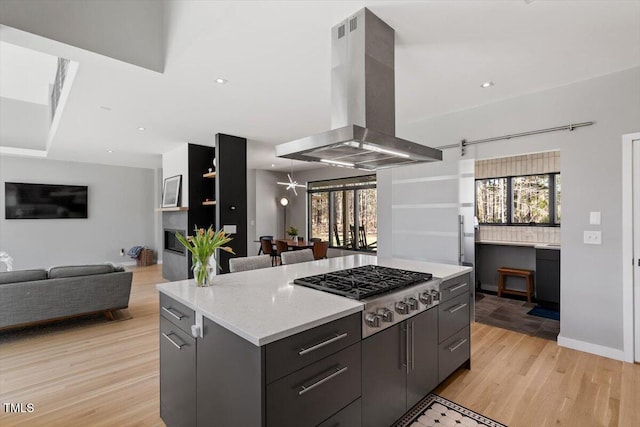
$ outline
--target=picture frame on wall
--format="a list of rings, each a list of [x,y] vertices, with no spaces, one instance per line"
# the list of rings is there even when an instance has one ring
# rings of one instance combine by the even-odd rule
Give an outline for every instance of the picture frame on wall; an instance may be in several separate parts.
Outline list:
[[[180,202],[180,197],[181,183],[182,175],[175,175],[177,176],[169,177],[164,179],[164,184],[162,202],[162,208],[174,207],[178,207]]]

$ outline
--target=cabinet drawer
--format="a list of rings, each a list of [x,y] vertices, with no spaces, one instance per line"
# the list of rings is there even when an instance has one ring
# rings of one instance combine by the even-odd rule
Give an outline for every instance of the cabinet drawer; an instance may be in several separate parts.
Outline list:
[[[469,294],[463,294],[444,303],[440,303],[438,307],[439,312],[438,321],[438,341],[441,342],[447,339],[453,334],[465,327],[468,327],[470,322]]]
[[[195,426],[196,419],[196,340],[165,319],[161,317],[160,322],[160,416],[168,427],[183,426]]]
[[[445,302],[452,298],[453,298],[464,293],[468,293],[470,289],[470,274],[464,274],[464,275],[445,281],[441,284],[440,289],[441,296],[440,303]]]
[[[361,346],[359,342],[353,345],[272,383],[267,386],[266,409],[267,427],[284,427],[315,426],[361,396]]]
[[[162,293],[160,293],[160,315],[189,334],[191,334],[191,325],[195,324],[195,312],[185,305]]]
[[[266,382],[270,383],[286,375],[359,341],[361,337],[361,313],[351,315],[280,340],[266,346]]]
[[[470,341],[469,328],[468,326],[456,334],[439,345],[439,377],[438,379],[440,383],[470,358]]]
[[[361,404],[361,399],[357,399],[339,412],[317,426],[320,427],[361,427],[361,413],[362,409]]]

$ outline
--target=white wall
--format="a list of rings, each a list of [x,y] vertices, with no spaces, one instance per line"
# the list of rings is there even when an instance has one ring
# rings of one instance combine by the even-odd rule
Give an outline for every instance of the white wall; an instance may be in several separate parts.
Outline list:
[[[256,252],[259,244],[252,242],[262,235],[272,235],[276,238],[282,238],[284,233],[283,226],[283,209],[279,202],[280,198],[287,195],[283,186],[276,184],[279,181],[286,181],[286,174],[278,172],[263,170],[255,170],[255,219],[256,223],[253,235],[249,235],[252,243],[248,246],[250,254],[253,247]],[[250,190],[248,191],[249,198],[251,196]]]
[[[132,262],[130,258],[120,256],[120,248],[127,250],[135,245],[144,245],[157,252],[156,239],[154,228],[154,198],[158,191],[153,169],[145,169],[5,156],[0,156],[0,200],[4,209],[4,181],[16,182],[84,185],[88,185],[88,219],[6,220],[3,213],[0,222],[0,250],[8,252],[14,259],[14,269],[45,268],[53,265],[110,262]]]
[[[640,67],[613,74],[438,117],[399,127],[398,136],[433,146],[454,143],[462,139],[472,140],[586,121],[596,121],[595,125],[571,131],[557,132],[476,145],[468,147],[467,158],[483,159],[560,149],[563,180],[562,221],[561,300],[561,332],[558,343],[622,359],[622,273],[619,266],[622,253],[621,205],[621,134],[640,131]],[[392,241],[390,212],[379,212],[379,243],[382,247]],[[380,193],[390,191],[390,174],[378,173],[378,200],[391,200],[390,195]],[[602,230],[602,246],[583,245],[583,230]],[[602,226],[589,226],[589,211],[602,211]],[[445,162],[460,158],[457,149],[445,150]]]
[[[162,168],[163,186],[164,184],[164,179],[182,174],[180,201],[181,200],[180,206],[185,207],[189,207],[189,186],[188,163],[188,144],[185,143],[179,147],[167,152],[162,155]],[[160,207],[162,200],[160,197]]]
[[[164,246],[163,237],[162,216],[162,212],[156,211],[156,208],[161,206],[162,201],[163,181],[163,171],[161,168],[153,169],[154,188],[153,195],[154,217],[153,215],[154,245],[155,248],[163,248]],[[162,262],[163,250],[158,250],[156,254],[158,264]]]
[[[4,0],[0,4],[0,23],[12,27],[113,58],[160,72],[164,71],[164,2],[153,0],[138,0],[123,2],[118,1],[74,0],[38,1]]]

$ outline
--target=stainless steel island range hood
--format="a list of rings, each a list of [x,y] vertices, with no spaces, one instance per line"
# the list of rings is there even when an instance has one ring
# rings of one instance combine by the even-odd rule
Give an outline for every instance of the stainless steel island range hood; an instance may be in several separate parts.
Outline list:
[[[332,28],[332,64],[331,85],[332,115],[331,120],[332,130],[316,135],[281,144],[276,146],[276,156],[281,157],[372,170],[402,165],[442,160],[442,151],[395,137],[394,30],[365,7],[351,17]]]

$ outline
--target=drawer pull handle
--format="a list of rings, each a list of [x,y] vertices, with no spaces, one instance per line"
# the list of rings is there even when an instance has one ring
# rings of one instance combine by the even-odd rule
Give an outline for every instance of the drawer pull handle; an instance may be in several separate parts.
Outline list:
[[[320,380],[308,386],[302,386],[298,393],[300,396],[315,388],[324,383],[347,371],[348,367],[346,366],[341,368],[337,368],[334,372]]]
[[[467,286],[469,285],[467,283],[463,283],[459,285],[449,289],[450,292],[454,292]]]
[[[179,344],[171,338],[168,336],[174,334],[172,333],[168,334],[164,333],[162,333],[163,336],[177,348],[180,350],[186,344]]]
[[[448,348],[448,349],[450,352],[454,352],[456,350],[460,347],[467,342],[467,339],[461,339],[461,340],[457,342],[454,346]]]
[[[185,316],[176,310],[170,307],[171,308],[169,308],[162,306],[162,310],[166,312],[175,318],[175,319],[180,320]],[[172,311],[170,310],[173,310],[177,312],[179,314],[176,314]]]
[[[303,348],[299,351],[299,355],[301,356],[309,353],[319,349],[330,344],[342,339],[348,336],[348,333],[344,333],[335,335],[335,336],[327,340],[307,348]]]
[[[467,303],[462,303],[448,310],[449,313],[454,313],[466,307],[467,305]]]

